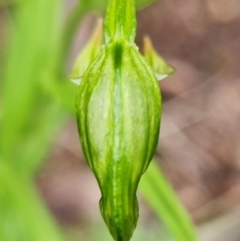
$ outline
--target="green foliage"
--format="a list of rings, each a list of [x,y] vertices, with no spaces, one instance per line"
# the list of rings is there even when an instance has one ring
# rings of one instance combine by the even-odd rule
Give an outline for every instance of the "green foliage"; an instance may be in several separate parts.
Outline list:
[[[1,122],[0,153],[1,157],[0,164],[0,211],[1,215],[0,228],[0,235],[2,240],[9,241],[29,240],[36,241],[41,240],[58,241],[62,240],[59,233],[53,221],[45,209],[33,187],[33,179],[37,170],[47,154],[50,144],[63,122],[65,114],[60,102],[56,97],[57,90],[55,86],[58,79],[54,65],[58,56],[58,45],[56,44],[59,38],[60,30],[60,19],[62,4],[61,0],[54,0],[50,1],[46,0],[27,0],[17,10],[15,14],[16,22],[12,30],[8,53],[6,60],[6,66],[4,72],[2,95],[2,102],[3,114]]]
[[[31,183],[22,181],[18,175],[17,171],[12,169],[8,166],[1,163],[0,168],[0,209],[1,213],[0,226],[0,234],[1,240],[8,241],[23,241],[27,240],[38,241],[59,241],[63,240],[58,229],[55,225],[52,219],[49,215],[44,206],[39,199],[39,197]]]
[[[156,212],[160,219],[162,219],[173,236],[177,241],[197,241],[198,239],[193,225],[189,216],[179,201],[175,193],[170,185],[166,179],[164,175],[154,161],[150,165],[147,171],[143,176],[140,183],[140,188],[141,192],[151,206]]]
[[[46,152],[41,144],[48,148],[49,140],[57,128],[52,128],[54,123],[58,122],[60,114],[59,103],[53,100],[51,93],[52,84],[56,79],[52,65],[56,58],[56,50],[54,45],[59,35],[58,29],[61,1],[55,0],[49,2],[45,0],[38,1],[31,1],[18,11],[16,16],[18,25],[17,30],[13,32],[5,71],[3,86],[3,114],[1,130],[0,143],[1,153],[3,160],[14,166],[24,178],[34,173]],[[34,141],[37,135],[39,143]]]

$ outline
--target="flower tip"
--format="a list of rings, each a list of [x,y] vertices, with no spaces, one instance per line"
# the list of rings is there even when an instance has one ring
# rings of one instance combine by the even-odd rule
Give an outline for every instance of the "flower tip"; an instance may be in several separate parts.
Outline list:
[[[103,35],[103,20],[102,18],[98,18],[97,20],[95,29],[92,36],[92,39],[95,44],[100,44],[102,43]]]
[[[161,75],[165,76],[164,78],[171,74],[175,72],[175,69],[167,64],[165,60],[159,55],[155,49],[152,44],[151,38],[148,36],[144,36],[143,41],[143,50],[144,56],[154,71],[157,75]]]
[[[74,78],[70,78],[72,77],[69,78],[71,82],[79,86],[82,80],[82,77]]]

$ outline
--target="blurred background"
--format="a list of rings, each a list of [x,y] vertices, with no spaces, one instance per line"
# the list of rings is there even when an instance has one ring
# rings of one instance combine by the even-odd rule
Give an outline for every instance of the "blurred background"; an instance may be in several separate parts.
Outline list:
[[[137,12],[138,27],[136,43],[142,50],[142,40],[145,35],[149,35],[158,53],[172,66],[176,69],[175,73],[160,82],[163,99],[163,112],[160,138],[156,154],[156,158],[163,171],[171,182],[180,199],[192,217],[196,225],[200,240],[205,241],[240,241],[240,105],[240,0],[158,0]],[[77,132],[76,122],[73,116],[68,116],[67,120],[55,137],[43,164],[36,174],[35,181],[37,187],[48,208],[57,220],[69,240],[106,241],[111,239],[100,215],[98,204],[100,193],[96,182],[84,159]],[[173,240],[143,198],[139,194],[140,206],[140,221],[132,240]],[[95,13],[89,13],[83,20],[75,37],[65,72],[69,74],[79,52],[87,42],[92,33],[99,15]],[[0,10],[0,65],[4,65],[3,59],[8,32],[7,20],[9,16],[3,5]],[[77,1],[67,0],[65,6],[66,17]],[[16,6],[12,5],[13,11]]]

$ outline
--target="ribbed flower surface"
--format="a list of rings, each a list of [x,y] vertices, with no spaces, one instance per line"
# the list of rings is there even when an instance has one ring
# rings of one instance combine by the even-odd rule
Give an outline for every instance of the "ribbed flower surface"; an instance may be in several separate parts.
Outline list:
[[[153,72],[148,65],[143,57],[138,52],[136,46],[125,41],[116,41],[103,47],[96,59],[84,75],[80,86],[79,93],[76,104],[79,133],[83,150],[89,165],[96,177],[102,194],[100,202],[100,207],[102,215],[113,237],[117,241],[129,241],[136,226],[138,218],[138,205],[136,197],[136,191],[141,176],[145,171],[151,160],[155,151],[158,139],[160,122],[161,104],[160,92],[157,80]]]

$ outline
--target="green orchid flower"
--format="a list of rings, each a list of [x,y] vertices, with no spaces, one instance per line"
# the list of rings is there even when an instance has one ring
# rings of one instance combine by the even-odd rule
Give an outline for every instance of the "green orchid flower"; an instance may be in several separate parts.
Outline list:
[[[134,0],[110,0],[107,10],[104,25],[104,44],[82,77],[79,88],[79,94],[76,101],[77,120],[80,139],[86,159],[98,182],[101,191],[100,210],[106,224],[115,241],[129,241],[137,224],[138,216],[138,205],[136,193],[141,176],[146,170],[154,155],[158,143],[161,109],[161,97],[158,82],[153,70],[146,60],[139,52],[134,42],[136,30],[136,22]],[[75,71],[80,78],[82,70]],[[86,58],[87,62],[91,62],[90,58]],[[91,54],[91,47],[87,51]]]

